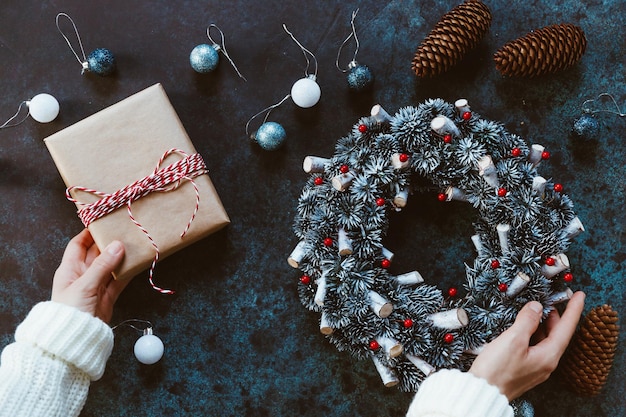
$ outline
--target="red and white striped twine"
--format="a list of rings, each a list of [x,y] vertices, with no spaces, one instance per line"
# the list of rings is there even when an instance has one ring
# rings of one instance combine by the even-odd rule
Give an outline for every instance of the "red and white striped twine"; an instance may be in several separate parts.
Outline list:
[[[198,211],[200,198],[198,187],[192,179],[209,172],[200,154],[189,155],[181,150],[173,148],[164,153],[151,174],[111,194],[106,193],[80,186],[67,187],[66,194],[67,199],[82,207],[78,210],[78,216],[86,227],[96,220],[126,205],[130,219],[146,236],[155,250],[155,254],[149,272],[149,282],[154,289],[164,294],[173,294],[174,291],[156,286],[153,281],[153,275],[156,264],[159,258],[159,248],[150,234],[134,217],[131,207],[133,202],[152,192],[168,192],[176,190],[185,180],[191,182],[195,191],[196,199],[195,207],[190,219],[180,236],[182,240],[189,229]],[[94,203],[83,203],[72,197],[71,191],[79,191],[102,197]],[[172,154],[182,155],[182,159],[164,168],[160,168],[165,159]]]

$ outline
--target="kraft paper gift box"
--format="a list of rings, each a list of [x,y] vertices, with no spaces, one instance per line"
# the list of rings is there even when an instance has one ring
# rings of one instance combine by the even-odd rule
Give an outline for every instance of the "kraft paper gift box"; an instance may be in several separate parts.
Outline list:
[[[70,187],[83,187],[103,193],[112,194],[152,174],[160,160],[169,149],[179,149],[190,155],[197,153],[161,84],[156,84],[44,139],[46,145],[78,209],[84,206],[78,203],[93,203],[99,200],[98,196]],[[190,181],[185,179],[173,190],[149,193],[131,203],[132,215],[150,235],[158,247],[160,260],[220,229],[230,222],[208,174],[201,174]],[[126,205],[90,223],[88,227],[98,247],[102,249],[114,240],[123,241],[126,250],[124,261],[114,274],[116,279],[128,279],[149,268],[153,261],[156,251],[147,235],[131,219]],[[162,168],[181,160],[182,156],[174,153],[163,160]],[[180,237],[192,217],[197,202],[194,182],[197,187],[199,198],[198,210],[185,235]]]

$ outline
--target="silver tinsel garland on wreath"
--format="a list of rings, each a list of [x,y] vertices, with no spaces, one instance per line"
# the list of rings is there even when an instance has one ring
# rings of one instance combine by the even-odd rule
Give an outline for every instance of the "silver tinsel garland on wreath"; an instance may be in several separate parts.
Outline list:
[[[528,146],[519,136],[507,132],[501,124],[483,119],[472,112],[464,98],[452,104],[440,99],[431,99],[416,107],[404,107],[392,117],[379,106],[373,106],[372,116],[361,118],[348,135],[339,139],[333,158],[307,157],[302,167],[310,176],[299,198],[293,230],[299,242],[287,261],[303,272],[297,289],[303,306],[320,314],[320,331],[341,351],[347,351],[358,359],[372,359],[386,387],[397,385],[404,391],[416,391],[423,379],[438,368],[467,369],[481,348],[511,325],[522,306],[533,299],[542,302],[546,315],[557,303],[567,301],[572,293],[566,284],[573,279],[565,253],[573,237],[584,230],[563,187],[538,175],[537,166],[550,155],[539,145]],[[440,191],[440,201],[461,200],[473,206],[478,213],[473,240],[478,255],[472,266],[466,266],[466,296],[462,298],[446,296],[435,286],[426,284],[417,270],[393,277],[388,270],[394,254],[382,245],[388,228],[387,210],[404,208],[411,193],[411,179],[415,174],[425,177]]]

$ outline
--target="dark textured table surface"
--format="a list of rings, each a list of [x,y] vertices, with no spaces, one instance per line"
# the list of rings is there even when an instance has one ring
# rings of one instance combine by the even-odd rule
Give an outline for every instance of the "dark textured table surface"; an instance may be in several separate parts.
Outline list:
[[[491,29],[479,47],[450,72],[429,80],[418,80],[409,69],[414,50],[444,13],[458,4],[454,1],[231,1],[151,1],[3,0],[0,11],[0,123],[12,116],[20,102],[44,91],[56,96],[62,106],[58,119],[44,125],[29,119],[14,128],[0,130],[0,341],[1,348],[12,341],[13,331],[35,302],[49,298],[52,275],[70,238],[82,229],[73,205],[64,198],[64,185],[41,139],[155,83],[162,83],[198,151],[203,155],[232,225],[159,263],[157,270],[159,284],[178,290],[175,296],[159,295],[149,287],[145,273],[135,278],[118,302],[113,324],[132,317],[150,320],[167,347],[164,359],[155,366],[140,366],[131,353],[137,334],[129,328],[116,329],[116,345],[103,380],[93,384],[82,416],[196,415],[279,416],[402,416],[413,396],[383,386],[371,362],[358,362],[328,344],[318,330],[317,317],[299,304],[296,289],[298,273],[285,262],[296,241],[291,229],[296,201],[306,177],[300,166],[305,155],[332,156],[335,142],[378,102],[391,112],[435,96],[451,101],[463,96],[485,118],[500,121],[511,131],[548,148],[553,157],[541,167],[542,175],[564,183],[587,230],[575,240],[568,253],[576,279],[572,287],[588,292],[586,309],[608,302],[625,317],[624,180],[626,120],[608,113],[599,115],[602,125],[596,139],[583,145],[572,140],[570,130],[583,102],[607,91],[626,109],[625,62],[626,7],[623,0],[573,2],[543,1],[486,1],[493,14]],[[393,217],[389,239],[399,261],[393,266],[399,272],[416,268],[429,281],[442,287],[463,284],[465,260],[471,260],[472,209],[460,204],[441,205],[430,194],[412,198],[407,209]],[[533,30],[555,23],[575,23],[585,30],[589,47],[579,64],[564,72],[531,80],[505,79],[495,70],[492,55],[500,46]],[[625,416],[626,357],[622,345],[603,393],[589,400],[573,395],[557,375],[526,395],[539,416]],[[313,109],[300,109],[287,101],[270,116],[286,128],[288,139],[285,147],[270,154],[249,143],[243,130],[249,117],[285,96],[306,67],[303,54],[282,29],[283,22],[318,59],[322,99]],[[54,24],[59,11],[74,17],[87,52],[103,46],[117,56],[118,72],[110,78],[80,73],[80,68]],[[337,49],[349,32],[350,14],[360,6],[356,24],[361,45],[357,59],[372,68],[376,77],[374,90],[364,94],[351,94],[335,64]],[[207,42],[205,28],[213,22],[225,32],[227,49],[248,82],[241,80],[223,57],[215,73],[200,76],[189,67],[189,53],[195,45]]]

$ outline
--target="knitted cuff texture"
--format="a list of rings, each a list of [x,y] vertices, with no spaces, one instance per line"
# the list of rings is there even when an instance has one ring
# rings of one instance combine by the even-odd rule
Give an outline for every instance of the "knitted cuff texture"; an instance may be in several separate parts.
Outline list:
[[[106,362],[111,354],[113,346],[113,333],[110,327],[98,318],[69,306],[51,301],[46,301],[35,305],[26,318],[18,327],[15,334],[16,342],[32,344],[47,353],[69,363],[88,375],[92,381],[101,378],[105,370]]]
[[[507,398],[499,392],[498,388],[489,384],[486,380],[476,377],[470,373],[462,372],[455,369],[442,369],[429,377],[422,383],[407,412],[407,417],[435,416],[458,417],[513,417],[513,411],[508,402]]]

